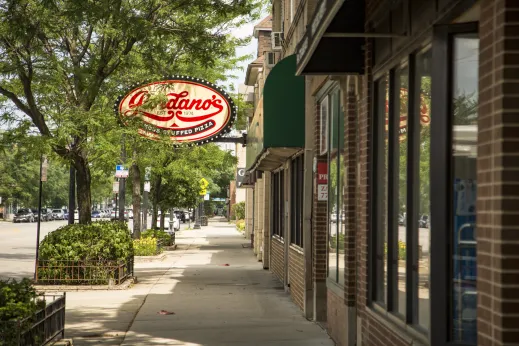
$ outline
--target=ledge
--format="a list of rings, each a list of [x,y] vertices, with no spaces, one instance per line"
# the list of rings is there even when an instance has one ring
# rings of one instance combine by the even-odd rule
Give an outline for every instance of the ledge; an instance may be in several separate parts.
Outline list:
[[[134,256],[134,263],[142,263],[155,262],[159,262],[163,261],[166,257],[166,252],[165,254],[164,252],[160,254],[155,256]]]
[[[110,290],[124,290],[128,289],[132,287],[134,283],[137,283],[137,277],[133,277],[128,279],[119,285],[35,285],[33,286],[36,291],[44,293],[47,292],[56,292],[79,291],[87,291]]]
[[[301,255],[304,255],[304,251],[303,248],[299,247],[299,246],[292,243],[291,245],[290,243],[290,249],[295,251],[296,252]]]
[[[326,284],[327,288],[344,301],[344,287],[333,280],[329,278],[326,279]]]

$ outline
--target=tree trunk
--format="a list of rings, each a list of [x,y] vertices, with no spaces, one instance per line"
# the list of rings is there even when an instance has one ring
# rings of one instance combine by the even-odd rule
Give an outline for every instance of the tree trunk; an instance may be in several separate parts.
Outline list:
[[[133,155],[133,162],[131,167],[132,181],[133,188],[132,191],[133,217],[133,239],[140,239],[141,229],[141,178],[140,169],[136,161],[137,157],[137,152],[134,148]]]
[[[162,180],[160,175],[159,174],[154,182],[153,188],[152,201],[153,210],[152,219],[152,229],[156,229],[158,212],[158,203],[160,196],[161,182]]]
[[[161,212],[160,225],[160,230],[163,231],[164,231],[165,221],[166,214],[164,209],[163,211],[163,208],[161,208]]]
[[[91,173],[86,159],[79,155],[74,158],[74,166],[76,170],[77,199],[78,203],[79,217],[79,224],[87,224],[91,223]],[[68,212],[74,213],[74,211],[72,210]]]

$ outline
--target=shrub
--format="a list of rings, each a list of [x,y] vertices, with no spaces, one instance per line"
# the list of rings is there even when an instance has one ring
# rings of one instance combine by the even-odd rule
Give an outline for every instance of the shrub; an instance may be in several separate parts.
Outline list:
[[[243,232],[245,229],[245,221],[243,220],[238,220],[236,223],[236,228],[239,230],[237,231]]]
[[[232,213],[236,219],[237,220],[241,220],[245,218],[245,202],[241,202],[234,204],[231,209],[232,209]]]
[[[0,345],[12,345],[17,344],[17,333],[26,331],[32,326],[35,313],[41,310],[45,307],[45,301],[38,296],[29,279],[22,279],[21,281],[11,280],[4,281],[0,279]],[[8,323],[10,322],[15,323],[15,321],[21,321],[20,329],[14,328],[15,324]]]
[[[141,233],[141,238],[155,238],[159,241],[160,241],[161,245],[165,246],[169,246],[173,245],[172,235],[164,231],[151,229],[149,229]]]
[[[127,260],[133,257],[133,243],[128,227],[122,222],[101,221],[87,225],[74,224],[62,227],[48,234],[40,244],[39,262],[37,275],[38,283],[49,284],[108,284],[110,279],[121,280],[127,273],[120,270]]]
[[[76,224],[63,226],[55,231],[48,234],[43,240],[40,245],[39,256],[40,260],[57,260],[90,261],[125,260],[133,255],[133,242],[127,225],[123,222],[100,221],[88,225]]]
[[[159,250],[158,252],[157,243],[157,239],[152,237],[148,238],[136,239],[132,242],[134,242],[134,247],[135,255],[138,256],[154,256],[161,252]]]

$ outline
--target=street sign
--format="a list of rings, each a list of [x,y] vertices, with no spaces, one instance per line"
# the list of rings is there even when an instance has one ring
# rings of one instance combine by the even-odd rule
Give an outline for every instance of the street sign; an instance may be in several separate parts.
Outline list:
[[[151,167],[146,167],[145,170],[145,175],[144,180],[146,181],[150,181],[151,179]]]
[[[205,194],[204,199],[205,201],[209,201],[210,199],[210,194],[206,193],[208,194]]]
[[[42,182],[46,182],[47,180],[47,175],[48,163],[47,158],[44,158],[42,163],[41,180]]]
[[[116,165],[116,169],[115,176],[117,178],[127,178],[129,175],[129,170],[127,169],[122,165]]]
[[[326,184],[319,184],[317,194],[318,192],[318,201],[327,201],[328,199],[328,185]]]
[[[151,186],[150,182],[148,181],[147,180],[144,184],[144,191],[146,192],[150,192]]]
[[[242,185],[245,177],[245,168],[237,168],[236,179],[236,184],[239,189]]]
[[[119,183],[118,181],[114,181],[113,184],[113,193],[118,193],[119,191]]]
[[[224,202],[227,200],[224,198],[212,198],[211,200],[215,202]]]
[[[199,194],[202,196],[205,196],[207,193],[207,188],[209,184],[209,182],[204,178],[203,177],[200,181],[200,190]]]

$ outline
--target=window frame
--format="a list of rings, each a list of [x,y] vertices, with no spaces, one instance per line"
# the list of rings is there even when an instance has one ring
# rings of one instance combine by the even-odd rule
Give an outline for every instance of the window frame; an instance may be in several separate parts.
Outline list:
[[[303,182],[304,153],[291,160],[291,184],[290,220],[290,244],[297,246],[301,248],[303,247],[303,221],[302,217],[303,213],[303,193],[302,193],[304,181]]]
[[[453,182],[452,131],[453,124],[452,120],[453,68],[452,60],[453,54],[453,36],[460,34],[478,33],[478,22],[467,23],[439,25],[434,28],[433,68],[432,73],[435,79],[431,90],[432,96],[435,100],[435,106],[431,109],[431,117],[435,120],[431,122],[431,156],[446,165],[431,165],[431,230],[437,224],[437,232],[431,232],[431,250],[435,255],[431,260],[431,321],[446,321],[442,323],[431,323],[431,344],[441,346],[459,346],[468,344],[449,340],[452,327],[451,312],[452,306],[449,298],[451,294],[451,267],[452,263],[451,248],[444,246],[447,240],[449,245],[453,230],[453,197],[452,186]],[[447,65],[447,69],[440,67]]]
[[[272,173],[271,194],[272,202],[270,205],[272,206],[271,211],[272,215],[271,222],[271,236],[276,236],[284,240],[285,236],[284,209],[285,209],[284,196],[284,170],[280,170],[280,171]]]

